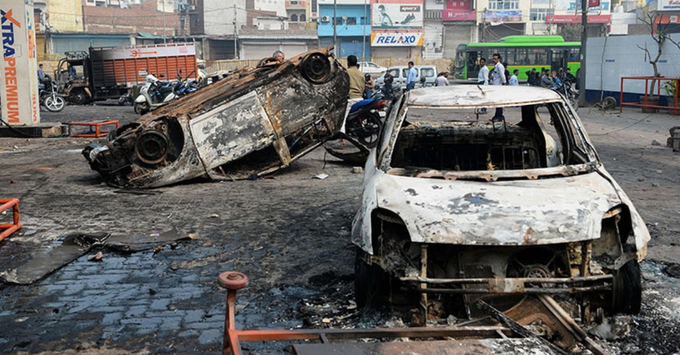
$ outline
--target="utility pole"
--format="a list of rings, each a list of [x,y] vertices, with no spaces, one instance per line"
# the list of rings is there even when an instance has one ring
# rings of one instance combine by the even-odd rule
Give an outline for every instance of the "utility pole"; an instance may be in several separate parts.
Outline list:
[[[364,0],[364,16],[363,31],[362,52],[362,61],[367,61],[365,53],[366,46],[366,23],[368,20],[367,4],[367,0]]]
[[[337,58],[339,56],[337,38],[336,22],[337,14],[337,0],[334,0],[333,21],[333,34],[334,52]]]
[[[580,72],[579,79],[580,83],[579,88],[579,106],[585,106],[586,102],[586,59],[587,37],[587,31],[588,27],[587,20],[588,4],[588,0],[581,0],[581,9],[582,13],[581,20],[582,31],[581,35],[580,58]]]
[[[166,43],[166,26],[165,7],[165,0],[161,0],[162,4],[162,9],[163,15],[162,13],[163,23],[163,41],[165,45]]]
[[[234,17],[233,21],[234,31],[234,58],[237,59],[238,59],[237,45],[237,12],[236,1],[234,1]]]

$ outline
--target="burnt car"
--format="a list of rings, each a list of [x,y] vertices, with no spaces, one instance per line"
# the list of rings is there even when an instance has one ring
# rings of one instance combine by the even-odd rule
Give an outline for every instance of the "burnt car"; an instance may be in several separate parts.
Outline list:
[[[463,318],[475,312],[472,303],[481,299],[511,306],[530,295],[555,296],[573,317],[589,321],[599,316],[621,312],[638,313],[641,305],[640,260],[645,256],[650,235],[643,221],[630,200],[603,166],[575,111],[561,94],[547,89],[532,87],[458,85],[411,90],[395,104],[386,121],[383,135],[366,162],[362,205],[353,222],[352,241],[357,247],[355,291],[359,306],[382,301],[398,292],[415,297],[407,298],[426,310],[434,298],[457,309]],[[502,114],[491,115],[496,108],[503,108]]]
[[[107,184],[120,187],[154,188],[200,177],[215,179],[244,179],[269,173],[287,166],[331,137],[340,129],[345,111],[349,82],[346,70],[331,56],[331,47],[303,53],[282,63],[264,60],[255,68],[246,67],[215,83],[169,103],[112,132],[104,145],[92,144],[82,151],[93,170],[98,171]]]

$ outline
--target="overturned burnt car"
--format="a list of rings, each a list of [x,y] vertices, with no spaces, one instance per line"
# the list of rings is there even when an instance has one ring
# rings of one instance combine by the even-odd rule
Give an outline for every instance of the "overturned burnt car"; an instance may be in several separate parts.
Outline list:
[[[645,255],[650,236],[644,223],[630,200],[603,166],[575,111],[561,95],[551,90],[529,87],[460,85],[412,90],[395,104],[385,124],[383,135],[366,162],[362,205],[353,222],[352,241],[358,248],[356,264],[356,298],[360,306],[382,301],[398,292],[408,295],[426,312],[433,298],[458,307],[459,316],[471,316],[479,299],[506,310],[531,295],[552,296],[574,317],[589,323],[596,315],[640,312],[641,286],[639,262]],[[496,107],[504,110],[490,117]]]
[[[107,184],[121,187],[154,188],[200,177],[215,179],[243,179],[272,172],[286,166],[330,138],[340,129],[344,115],[349,82],[346,70],[330,55],[330,47],[304,53],[282,63],[263,60],[256,68],[246,67],[215,83],[168,104],[110,133],[105,145],[92,144],[82,151],[93,170],[98,171]]]

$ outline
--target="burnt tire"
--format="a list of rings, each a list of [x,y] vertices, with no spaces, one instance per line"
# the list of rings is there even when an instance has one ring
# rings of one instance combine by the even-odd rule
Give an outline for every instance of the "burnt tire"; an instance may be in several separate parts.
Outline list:
[[[78,105],[82,105],[86,104],[90,102],[90,98],[88,94],[82,89],[76,89],[70,96],[73,103]]]
[[[639,263],[635,260],[630,260],[619,269],[613,272],[612,301],[611,311],[613,314],[617,313],[638,314],[641,308],[642,298],[641,272]]]
[[[354,284],[355,294],[355,299],[356,303],[359,308],[375,306],[382,300],[386,289],[386,273],[377,265],[373,264],[369,265],[364,261],[363,257],[366,253],[362,250],[358,249],[356,252],[355,267],[355,280]]]
[[[314,52],[306,55],[302,60],[299,66],[299,69],[302,75],[309,81],[316,84],[320,84],[324,83],[329,79],[331,72],[331,63],[325,54],[318,52]]]

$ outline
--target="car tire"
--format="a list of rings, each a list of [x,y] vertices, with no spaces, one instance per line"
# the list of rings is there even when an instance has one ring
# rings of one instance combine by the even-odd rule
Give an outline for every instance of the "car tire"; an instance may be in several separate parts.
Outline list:
[[[356,253],[355,266],[355,299],[356,303],[359,308],[376,306],[383,298],[383,293],[386,289],[385,285],[386,275],[384,271],[377,265],[373,264],[369,265],[364,260],[365,251],[359,249]]]
[[[383,126],[378,115],[368,115],[367,121],[364,125],[362,134],[357,137],[358,141],[364,145],[368,148],[373,148],[377,145]]]
[[[72,99],[73,104],[82,105],[89,103],[90,101],[89,95],[87,95],[85,91],[82,89],[76,89],[70,96]]]
[[[641,272],[639,263],[635,259],[629,261],[613,273],[612,298],[612,305],[611,310],[613,314],[617,313],[638,314],[641,308],[642,298]]]
[[[331,64],[328,58],[325,54],[318,52],[314,52],[308,54],[304,57],[299,65],[299,69],[301,73],[306,79],[315,84],[323,84],[329,79],[331,71]]]

